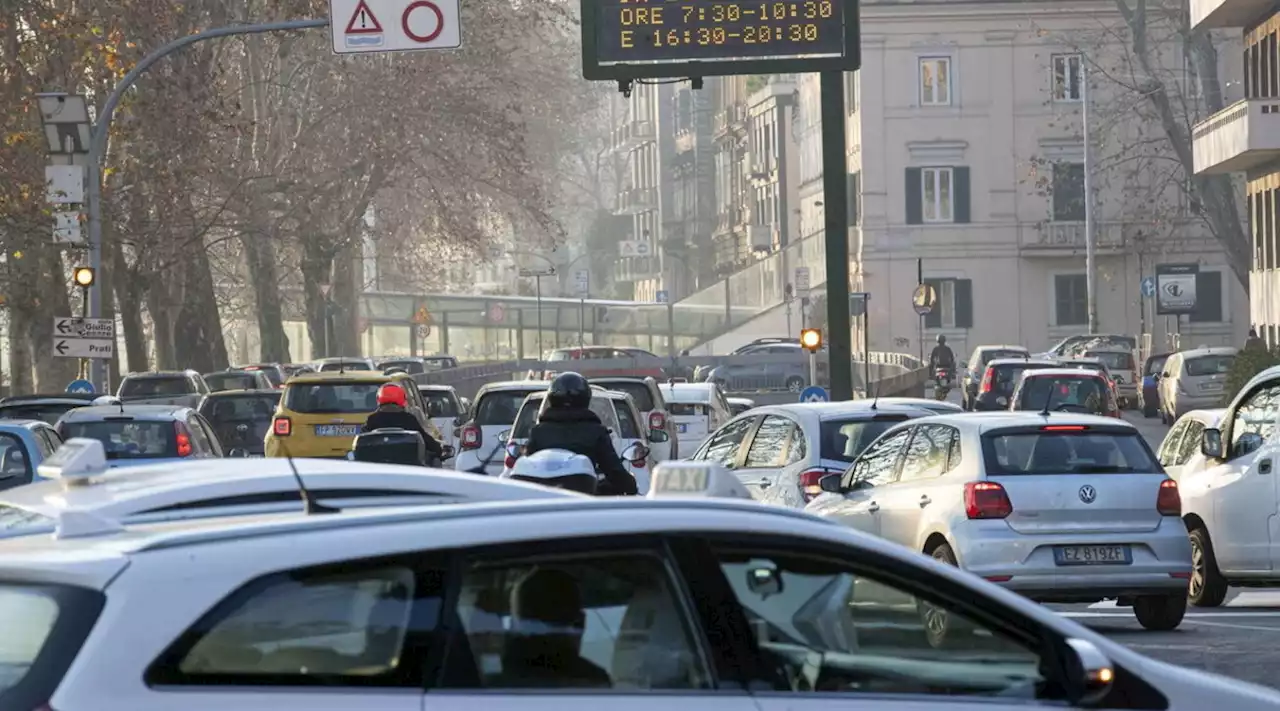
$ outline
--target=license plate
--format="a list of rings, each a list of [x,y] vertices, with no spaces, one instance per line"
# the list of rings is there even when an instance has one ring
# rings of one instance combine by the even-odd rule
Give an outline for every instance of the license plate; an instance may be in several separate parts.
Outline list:
[[[1055,563],[1060,566],[1085,565],[1113,565],[1120,564],[1125,565],[1133,563],[1129,545],[1085,545],[1083,546],[1058,546],[1054,548]]]
[[[687,433],[688,429],[688,425],[684,424],[678,424],[677,429],[678,433],[682,434]]]
[[[315,425],[315,434],[322,437],[353,436],[359,434],[361,427],[360,425]]]
[[[1219,391],[1223,389],[1223,384],[1219,383],[1204,383],[1199,386],[1202,391]]]

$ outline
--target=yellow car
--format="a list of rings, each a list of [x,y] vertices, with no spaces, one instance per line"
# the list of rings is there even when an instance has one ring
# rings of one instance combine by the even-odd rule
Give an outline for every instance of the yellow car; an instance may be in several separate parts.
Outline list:
[[[351,449],[353,440],[377,406],[376,395],[381,385],[394,382],[401,385],[405,392],[409,411],[417,417],[429,434],[439,442],[446,442],[438,428],[430,420],[415,381],[405,373],[385,375],[376,371],[348,371],[298,374],[284,384],[282,397],[264,441],[265,457],[344,458]]]

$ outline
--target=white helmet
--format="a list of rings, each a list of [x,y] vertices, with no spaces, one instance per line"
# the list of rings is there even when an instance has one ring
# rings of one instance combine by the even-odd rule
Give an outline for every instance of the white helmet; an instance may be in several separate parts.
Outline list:
[[[110,395],[103,395],[92,400],[91,405],[96,406],[103,406],[118,405],[122,404],[120,399],[118,397]]]

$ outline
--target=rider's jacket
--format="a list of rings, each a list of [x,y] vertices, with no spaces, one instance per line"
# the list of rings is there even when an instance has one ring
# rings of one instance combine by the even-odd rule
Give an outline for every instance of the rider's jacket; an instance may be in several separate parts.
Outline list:
[[[622,495],[637,495],[636,482],[617,455],[608,430],[595,413],[585,408],[547,409],[532,430],[525,446],[525,454],[530,455],[545,449],[563,449],[589,457],[606,480],[600,492]]]

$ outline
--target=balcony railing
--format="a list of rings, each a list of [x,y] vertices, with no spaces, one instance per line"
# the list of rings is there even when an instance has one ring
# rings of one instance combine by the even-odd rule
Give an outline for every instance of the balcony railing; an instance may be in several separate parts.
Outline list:
[[[623,124],[613,131],[611,135],[613,148],[617,151],[628,151],[639,147],[645,143],[654,140],[655,134],[653,123],[647,120],[632,120]]]
[[[1082,252],[1086,249],[1085,224],[1077,221],[1059,222],[1052,221],[1023,226],[1020,232],[1020,248],[1025,252],[1036,254],[1042,253],[1047,256],[1067,256]],[[1112,253],[1123,249],[1125,243],[1124,234],[1124,223],[1119,222],[1094,223],[1093,228],[1096,249],[1101,252]]]
[[[657,205],[655,188],[630,188],[620,192],[618,196],[618,205],[615,213],[621,215],[634,215],[656,209]]]
[[[1280,158],[1280,99],[1245,99],[1225,108],[1196,125],[1193,130],[1194,165],[1196,172],[1213,174],[1245,171]]]
[[[614,265],[614,275],[616,281],[629,282],[660,275],[660,260],[656,257],[625,257],[618,260]]]

